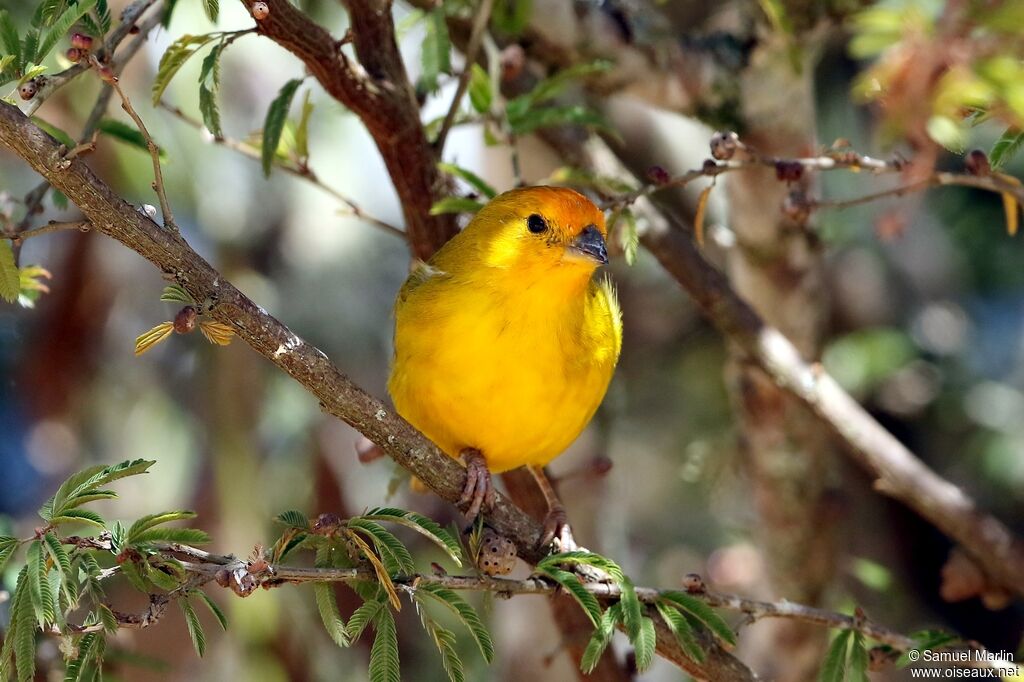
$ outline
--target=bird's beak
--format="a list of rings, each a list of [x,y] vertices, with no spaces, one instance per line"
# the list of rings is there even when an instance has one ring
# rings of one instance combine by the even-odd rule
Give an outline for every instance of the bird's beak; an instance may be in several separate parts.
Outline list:
[[[589,260],[595,261],[599,264],[604,265],[608,263],[608,258],[606,242],[600,231],[593,225],[588,225],[570,244],[569,249],[575,254],[580,254]]]

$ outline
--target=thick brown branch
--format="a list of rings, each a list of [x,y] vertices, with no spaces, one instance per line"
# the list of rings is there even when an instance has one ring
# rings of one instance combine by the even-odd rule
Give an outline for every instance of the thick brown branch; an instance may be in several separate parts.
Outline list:
[[[361,390],[318,349],[307,343],[239,291],[197,253],[177,234],[164,229],[115,194],[81,159],[63,160],[59,145],[14,107],[0,102],[0,143],[14,152],[73,201],[99,231],[123,243],[175,279],[208,312],[231,327],[242,340],[296,380],[320,401],[323,410],[345,421],[381,447],[393,459],[416,476],[442,498],[453,503],[461,497],[466,471],[376,398]],[[709,657],[701,666],[688,659],[662,623],[658,633],[658,652],[701,679],[738,680],[753,679],[753,675],[743,664],[712,641],[703,640]],[[516,544],[520,558],[535,564],[543,555],[539,543],[542,527],[500,494],[487,523]]]
[[[265,0],[271,12],[257,24],[258,31],[300,58],[329,94],[358,115],[375,141],[391,177],[402,205],[410,245],[418,258],[425,259],[458,231],[452,215],[430,215],[430,208],[435,201],[447,195],[450,188],[447,179],[436,167],[438,158],[427,141],[419,117],[419,107],[395,41],[390,3],[367,0],[353,0],[348,3],[352,24],[352,37],[362,66],[353,63],[341,52],[341,43],[286,0]]]

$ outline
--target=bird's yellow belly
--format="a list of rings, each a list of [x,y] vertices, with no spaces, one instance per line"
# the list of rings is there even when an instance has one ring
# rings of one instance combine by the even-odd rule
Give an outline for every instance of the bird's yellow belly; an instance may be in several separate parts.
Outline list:
[[[490,319],[467,312],[418,330],[404,329],[404,345],[396,349],[396,362],[389,388],[399,412],[451,456],[457,457],[464,448],[479,448],[492,471],[500,472],[528,464],[544,465],[563,452],[573,442],[592,417],[604,395],[613,370],[614,357],[575,348],[569,353],[557,328],[545,329],[543,321]]]

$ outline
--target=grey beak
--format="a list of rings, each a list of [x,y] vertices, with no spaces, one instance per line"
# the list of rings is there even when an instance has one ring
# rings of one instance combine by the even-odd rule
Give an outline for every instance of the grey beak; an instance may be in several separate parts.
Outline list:
[[[584,254],[603,265],[608,263],[607,246],[604,238],[595,225],[588,225],[573,241],[571,245],[574,249]]]

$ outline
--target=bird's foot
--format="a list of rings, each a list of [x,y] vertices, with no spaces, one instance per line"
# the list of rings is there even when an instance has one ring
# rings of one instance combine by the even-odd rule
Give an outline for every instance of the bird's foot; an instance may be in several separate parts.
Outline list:
[[[488,510],[495,505],[495,493],[491,475],[484,458],[479,450],[472,448],[466,448],[461,453],[462,458],[465,462],[467,473],[462,495],[458,503],[459,507],[465,510],[468,521],[473,522],[482,509]]]
[[[579,547],[574,539],[565,508],[558,504],[549,507],[543,523],[544,533],[540,542],[541,548],[554,544],[555,548],[559,553],[576,551]]]

